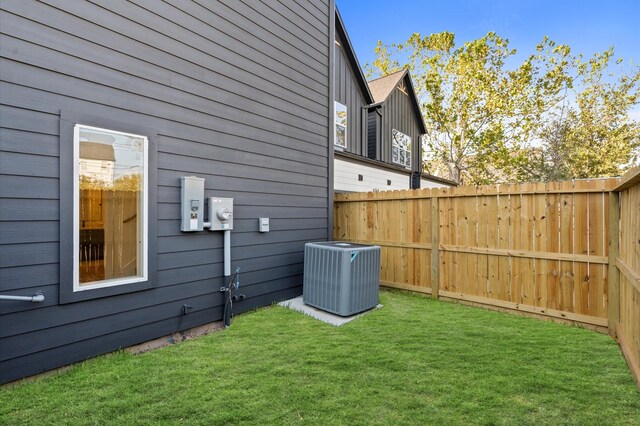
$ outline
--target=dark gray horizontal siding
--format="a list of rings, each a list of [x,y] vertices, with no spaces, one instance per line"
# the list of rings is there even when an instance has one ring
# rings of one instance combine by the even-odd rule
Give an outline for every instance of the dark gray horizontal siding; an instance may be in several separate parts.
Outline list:
[[[11,194],[3,188],[0,192],[0,198],[2,198],[2,206],[0,206],[0,221],[10,221],[19,218],[24,221],[55,220],[59,219],[59,204],[57,199],[43,199],[5,198]],[[21,192],[20,188],[15,185],[14,191],[14,195],[24,196]],[[5,184],[7,176],[0,176],[0,187]]]
[[[0,107],[0,127],[9,130],[20,130],[28,132],[32,138],[36,138],[41,135],[55,136],[57,139],[59,135],[59,111],[44,112],[39,109],[31,109],[27,106],[14,107],[7,103],[9,99],[6,85],[2,85],[0,92],[2,95]],[[2,146],[10,143],[2,141]],[[4,68],[2,73],[0,79],[4,77]]]
[[[317,197],[322,197],[326,189],[318,185],[311,185],[303,186],[295,182],[290,182],[270,181],[262,179],[260,187],[262,194],[299,195]],[[200,173],[199,177],[205,178],[205,183],[211,179],[216,182],[216,188],[223,188],[227,191],[235,193],[238,191],[247,191],[247,182],[237,178],[221,174],[214,170],[217,174],[207,173]],[[181,171],[174,171],[165,169],[160,177],[158,184],[161,186],[176,186],[179,179],[183,174]]]
[[[59,140],[57,135],[41,134],[19,130],[4,128],[4,124],[10,125],[10,120],[3,116],[0,120],[0,151],[40,155],[45,155],[52,156],[57,158],[59,154]],[[5,110],[10,108],[2,108]]]
[[[27,289],[37,288],[47,295],[45,302],[36,305],[29,303],[0,304],[0,314],[11,312],[38,310],[38,317],[26,312],[23,317],[15,316],[12,319],[18,322],[13,327],[0,330],[0,337],[19,334],[22,329],[31,330],[30,320],[37,322],[45,319],[48,327],[54,327],[61,318],[57,309],[46,310],[42,309],[57,304],[57,267],[57,263],[26,267],[2,268],[0,273],[3,283],[3,292],[10,294],[24,294]],[[307,241],[321,238],[313,238],[313,234],[309,233],[312,237],[296,241],[287,240],[281,243],[266,243],[260,246],[252,245],[249,251],[246,246],[237,246],[233,248],[232,253],[235,264],[241,268],[243,287],[249,282],[253,285],[261,283],[260,279],[269,280],[268,275],[259,274],[268,270],[285,266],[297,269],[304,259],[302,249]],[[214,272],[222,267],[222,247],[217,243],[214,248],[195,251],[172,252],[159,255],[159,278],[158,287],[179,286],[185,283],[183,274],[187,273],[191,277],[206,281],[220,278]],[[85,302],[85,306],[92,305],[106,309],[112,314],[124,309],[122,302],[135,303],[135,297],[130,295],[122,295],[110,300],[115,303],[105,304],[98,300]],[[74,322],[95,318],[101,314],[95,310],[83,310],[79,313],[69,309]],[[155,303],[158,299],[149,299],[144,291],[137,294],[149,303]],[[252,278],[251,272],[256,272],[256,279]],[[211,239],[214,240],[216,234],[212,234]],[[218,291],[214,284],[213,289]]]
[[[276,26],[287,25],[288,19],[277,14],[257,20],[258,26],[254,22],[248,23],[245,16],[238,19],[238,14],[232,9],[240,2],[188,2],[178,3],[160,2],[153,0],[135,0],[139,5],[158,16],[151,17],[144,14],[134,6],[124,5],[116,0],[111,0],[106,7],[127,18],[144,24],[147,20],[152,23],[158,18],[169,17],[166,21],[169,25],[170,31],[162,30],[163,34],[179,40],[184,38],[181,30],[191,30],[208,41],[225,46],[232,46],[237,43],[241,43],[261,58],[267,58],[275,64],[279,63],[287,67],[296,68],[299,73],[320,83],[322,88],[327,75],[327,70],[318,56],[326,55],[326,46],[316,40],[306,39],[300,34],[275,42],[273,35],[267,30]],[[288,40],[298,43],[287,50],[281,46],[285,43],[292,43]],[[307,53],[312,45],[317,49],[313,54]],[[209,24],[216,21],[215,27]],[[293,30],[297,27],[289,25]],[[275,70],[279,66],[272,66]],[[135,15],[131,14],[133,8]]]
[[[182,318],[178,316],[183,302],[175,301],[173,316],[160,321],[129,329],[100,336],[96,338],[78,341],[71,344],[13,359],[2,364],[3,368],[0,371],[0,382],[7,382],[22,378],[21,371],[31,371],[35,374],[42,372],[67,364],[80,361],[99,353],[109,352],[116,348],[130,346],[145,340],[150,335],[161,337],[173,333],[179,325],[181,330],[213,321],[222,316],[222,306],[217,306],[194,312]],[[255,294],[242,305],[237,307],[237,313],[246,312],[274,301],[283,300],[296,296],[299,292],[299,287],[292,287],[261,294]]]
[[[20,284],[20,288],[17,290],[3,289],[2,294],[18,296],[32,296],[38,293],[49,294],[52,296],[47,298],[36,306],[31,302],[26,301],[22,302],[4,303],[0,304],[0,315],[5,315],[25,311],[32,312],[32,316],[37,314],[39,310],[52,306],[58,305],[59,301],[58,294],[58,284],[45,285],[39,284],[41,285],[30,284],[31,288],[24,285],[25,281]],[[18,284],[9,282],[7,285]]]
[[[268,2],[267,5],[282,16],[295,16],[297,25],[291,28],[290,33],[296,37],[306,41],[310,44],[318,46],[318,51],[321,55],[328,56],[328,52],[322,49],[322,41],[327,39],[329,34],[329,29],[325,21],[314,16],[315,9],[306,9],[299,7],[293,0],[281,0],[278,2]],[[253,8],[260,7],[261,3],[244,0],[243,2]],[[314,60],[318,60],[317,56]]]
[[[327,208],[327,197],[299,195],[282,195],[275,197],[271,194],[267,194],[259,192],[253,192],[245,186],[245,191],[229,191],[225,187],[225,193],[217,192],[223,195],[234,195],[234,212],[243,210],[245,207],[251,210],[250,214],[255,214],[255,207],[262,206],[294,207],[301,205],[305,205],[309,207]],[[180,187],[158,187],[158,202],[174,202],[180,198]],[[254,188],[253,191],[259,190]]]
[[[19,266],[37,265],[58,262],[59,258],[59,246],[57,242],[40,242],[36,243],[29,243],[6,245],[0,246],[2,251],[2,256],[0,256],[0,268]]]
[[[211,279],[220,276],[219,268],[221,272],[222,264],[217,262],[211,264],[196,266],[185,268],[176,268],[163,270],[158,273],[158,287],[177,285],[181,285],[190,281],[185,281],[185,272],[188,272],[188,278],[192,281]],[[281,243],[275,243],[251,247],[250,250],[245,247],[236,247],[232,248],[232,259],[239,261],[248,260],[249,262],[253,259],[292,253],[296,251],[302,251],[305,243],[305,239],[300,241],[288,241]],[[243,287],[247,281],[243,278]]]
[[[58,200],[59,183],[57,178],[48,178],[24,176],[4,175],[0,177],[0,198],[18,198],[33,201],[40,201],[44,199],[54,200]],[[0,210],[4,211],[4,204]],[[1,156],[6,153],[0,153]]]
[[[95,72],[95,78],[101,82],[86,81],[75,77],[94,75],[92,69],[95,64],[82,70],[82,66],[62,72],[41,69],[35,70],[31,67],[22,63],[3,60],[0,64],[3,69],[3,79],[8,79],[26,86],[43,90],[50,84],[55,85],[55,93],[81,98],[88,91],[97,92],[95,101],[104,105],[124,109],[124,99],[128,100],[127,107],[140,110],[143,105],[155,104],[159,115],[168,118],[169,111],[173,111],[179,120],[189,124],[203,123],[205,117],[213,124],[217,123],[222,131],[229,133],[229,129],[240,124],[249,131],[270,133],[279,137],[288,138],[302,142],[314,142],[319,145],[327,135],[326,127],[308,125],[308,131],[257,114],[248,109],[242,110],[232,109],[222,104],[152,83],[147,88],[148,96],[139,95],[141,87],[146,85],[142,82],[136,82],[128,76],[111,74],[110,77],[101,78],[100,73]],[[33,79],[35,74],[40,74],[45,81]],[[59,68],[64,68],[64,60],[57,63]],[[115,85],[107,90],[107,84]],[[189,121],[180,120],[183,117]]]
[[[178,138],[160,137],[164,141],[160,154],[161,158],[166,158],[169,162],[173,158],[179,156],[184,158],[188,161],[206,160],[214,154],[217,162],[223,162],[238,171],[234,172],[241,176],[247,176],[242,173],[251,173],[238,167],[242,165],[248,165],[253,168],[257,164],[261,164],[261,169],[252,173],[262,173],[271,170],[279,171],[288,170],[293,174],[325,178],[327,172],[325,167],[319,165],[299,162],[287,157],[292,155],[303,156],[297,152],[292,154],[291,150],[282,149],[282,154],[288,154],[284,158],[270,155],[262,155],[252,150],[248,140],[243,143],[248,146],[246,151],[227,146],[218,146],[201,142],[193,142]],[[227,176],[234,176],[233,172],[215,169],[217,174]],[[263,147],[267,152],[272,149]],[[275,179],[281,181],[282,177]],[[316,157],[306,156],[315,159]]]
[[[26,222],[20,221],[4,221],[0,222],[0,240],[5,244],[14,244],[38,242],[55,242],[59,241],[58,220],[51,220],[49,221],[30,221]]]
[[[327,38],[329,34],[329,23],[324,16],[324,5],[322,8],[314,7],[305,7],[305,1],[289,0],[280,0],[281,3],[301,17],[308,23],[314,26],[317,31],[318,40],[321,41]],[[304,28],[303,23],[298,25]],[[274,2],[269,2],[269,4],[276,3]],[[296,22],[300,22],[297,19]]]
[[[261,20],[255,20],[251,22],[260,29],[264,31],[263,36],[267,39],[277,39],[276,46],[286,50],[293,50],[304,49],[299,53],[302,60],[311,61],[315,66],[322,68],[322,63],[327,60],[328,50],[323,41],[328,38],[328,26],[322,31],[314,26],[316,19],[306,21],[299,15],[304,15],[298,7],[289,8],[280,2],[269,2],[265,3],[250,1],[225,2],[229,8],[234,10],[241,15],[260,15],[268,17],[270,21],[278,25],[267,25]],[[286,25],[287,19],[295,19],[296,25]]]
[[[249,217],[253,218],[262,217],[278,217],[283,219],[296,218],[311,218],[326,217],[326,209],[320,208],[312,208],[300,206],[283,209],[279,207],[262,206],[259,211],[261,212],[259,216],[251,211],[248,211],[240,216],[235,216],[236,220],[239,217]],[[158,204],[158,217],[160,220],[165,219],[175,219],[180,216],[180,207],[178,203],[174,203],[170,204],[166,203]]]
[[[133,73],[141,64],[145,68],[143,76],[168,85],[177,77],[181,75],[221,89],[242,83],[242,87],[238,87],[236,95],[259,100],[266,100],[264,94],[271,95],[282,101],[280,105],[293,104],[321,115],[323,110],[313,98],[306,87],[291,86],[286,78],[281,75],[275,75],[268,81],[269,73],[255,65],[248,70],[242,69],[211,55],[217,51],[200,52],[187,46],[167,52],[164,45],[151,46],[81,19],[68,20],[68,15],[56,9],[50,9],[40,12],[27,8],[24,12],[30,18],[26,19],[12,14],[4,14],[0,18],[0,32],[73,56],[90,59],[99,55],[103,62],[107,57],[110,62],[103,64],[115,68],[123,66]],[[15,9],[18,14],[23,9]],[[168,68],[167,64],[175,65]]]
[[[100,62],[107,52],[105,48],[90,47],[81,55],[70,46],[66,47],[72,52],[64,52],[56,62],[44,62],[41,58],[47,49],[55,48],[60,51],[60,46],[44,46],[5,35],[0,38],[1,42],[11,49],[10,53],[3,56],[9,59],[48,69],[54,72],[78,78],[83,78],[88,75],[92,75],[92,81],[101,84],[108,85],[121,90],[134,93],[139,90],[140,86],[146,84],[151,87],[144,92],[156,99],[179,104],[191,95],[201,99],[201,105],[205,106],[208,113],[215,115],[222,108],[234,108],[253,114],[263,119],[277,120],[302,129],[315,130],[322,134],[326,132],[323,115],[288,105],[283,101],[266,94],[255,93],[252,98],[248,92],[245,96],[239,96],[223,87],[218,87],[204,96],[197,91],[201,84],[198,80],[174,73],[170,80],[171,89],[167,89],[166,77],[152,75],[150,79],[147,74],[150,64],[122,55],[111,57],[112,67],[108,68]],[[43,44],[53,44],[46,38]],[[215,109],[210,103],[216,103]]]
[[[0,247],[1,254],[0,267],[5,268],[10,268],[57,263],[59,254],[57,236],[53,235],[52,230],[56,230],[57,225],[49,225],[45,234],[50,236],[41,238],[36,242],[24,242],[20,240],[35,240],[35,238],[27,238],[16,233],[2,231],[3,243]],[[256,240],[255,231],[233,232],[232,247],[241,250],[249,248],[253,251],[257,246],[290,241],[305,241],[322,240],[326,227],[306,227],[302,229],[290,229],[265,233]],[[185,252],[189,253],[199,250],[208,250],[221,247],[223,234],[206,232],[186,239],[183,235],[161,237],[158,241],[158,254],[164,254]],[[2,222],[7,226],[11,225],[18,229],[24,229],[25,226],[17,222]],[[15,279],[21,279],[18,275]]]
[[[19,176],[50,177],[57,177],[59,172],[59,165],[56,157],[27,154],[8,152],[3,152],[0,158],[0,168],[5,174]]]
[[[182,304],[190,304],[193,308],[189,315],[223,304],[223,295],[218,289],[226,284],[224,280],[214,281],[209,280],[191,283],[183,289],[171,288],[163,288],[157,293],[166,293],[168,302],[145,305],[141,299],[132,309],[101,317],[101,321],[92,321],[91,328],[87,328],[87,321],[76,321],[65,324],[56,325],[50,328],[42,328],[41,324],[46,323],[48,309],[40,309],[37,313],[43,322],[34,324],[40,328],[36,331],[15,336],[3,336],[2,340],[4,348],[0,353],[0,362],[54,348],[69,345],[80,340],[89,339],[159,321],[171,316],[180,316]],[[266,287],[270,291],[294,287],[292,278],[301,282],[301,275],[291,275],[297,270],[293,265],[264,270],[264,276],[269,277],[268,287],[259,282],[243,286],[242,291],[247,297],[264,292]],[[65,317],[61,313],[51,318],[55,321]],[[66,317],[72,322],[75,318],[72,314]],[[247,279],[251,279],[251,275],[259,273],[247,273]],[[13,316],[24,316],[24,312]],[[33,314],[25,317],[33,318]]]
[[[305,218],[307,219],[297,218],[289,219],[275,218],[270,220],[270,229],[274,232],[288,230],[327,229],[327,220],[325,216],[320,218]],[[169,220],[160,220],[158,224],[158,237],[178,236],[182,234],[179,230],[180,226],[180,220],[177,218]],[[258,227],[258,218],[248,218],[242,219],[236,218],[234,221],[234,233],[239,232],[254,232]],[[254,213],[260,214],[260,210],[258,207]]]
[[[83,323],[85,321],[117,315],[122,312],[128,312],[157,305],[159,300],[169,303],[180,299],[197,296],[211,295],[217,299],[222,297],[218,289],[224,285],[226,280],[219,276],[195,280],[187,286],[183,283],[161,286],[157,291],[159,299],[151,299],[142,292],[133,293],[129,295],[114,296],[111,304],[101,303],[97,300],[87,301],[83,312],[76,312],[70,309],[62,311],[51,306],[37,305],[37,316],[33,309],[13,314],[15,326],[0,330],[0,338],[16,336],[29,332],[55,329],[57,327]],[[297,269],[302,262],[303,253],[298,251],[277,256],[269,256],[258,258],[254,263],[251,258],[239,262],[241,269],[241,286],[243,290],[252,286],[259,286],[265,282],[287,278],[291,272],[298,274]],[[207,266],[211,275],[220,265],[215,264]],[[189,265],[195,267],[207,268],[201,265]],[[7,305],[12,307],[20,304]]]
[[[321,24],[326,26],[328,30],[328,34],[331,34],[331,31],[329,29],[329,25],[330,21],[322,19],[321,17],[324,16],[324,11],[328,8],[329,4],[328,1],[323,0],[319,0],[311,3],[316,9],[307,9],[305,0],[300,1],[296,0],[293,0],[294,3],[298,5],[303,9],[308,11],[316,16]]]
[[[198,29],[199,21],[191,16],[190,27],[194,26],[199,30],[190,34],[188,30],[180,27],[172,22],[173,14],[153,17],[147,16],[142,25],[128,18],[128,8],[120,14],[114,13],[108,9],[88,2],[74,2],[72,11],[68,10],[68,4],[64,0],[48,1],[52,8],[39,8],[40,14],[35,16],[42,17],[42,13],[52,13],[56,7],[65,15],[60,17],[69,22],[78,23],[83,20],[95,28],[100,27],[107,28],[106,22],[109,30],[122,35],[132,40],[136,40],[148,46],[161,46],[163,50],[180,58],[179,51],[190,51],[200,56],[217,52],[219,60],[223,60],[236,68],[247,70],[259,64],[266,74],[271,76],[286,75],[292,84],[312,89],[321,94],[325,85],[318,81],[311,80],[298,71],[287,76],[284,65],[251,47],[262,42],[259,34],[247,34],[243,44],[223,32],[216,30],[217,26],[225,24],[222,19],[214,15],[209,16],[210,22],[206,29]],[[27,6],[20,9],[18,14],[31,18],[29,11],[34,10]],[[209,4],[219,9],[227,7],[222,3],[213,1]],[[136,18],[143,19],[145,15],[137,14]],[[16,6],[10,5],[12,10],[18,10]],[[130,5],[134,13],[139,10]],[[201,7],[201,13],[207,13]],[[118,6],[115,2],[110,7]]]
[[[149,106],[138,96],[134,96],[135,104],[125,102],[127,93],[114,92],[119,96],[118,103],[104,95],[98,95],[108,103],[86,101],[80,92],[74,97],[61,93],[39,90],[28,86],[2,82],[0,86],[0,91],[7,95],[4,101],[7,105],[35,111],[53,113],[53,108],[49,111],[41,111],[49,105],[58,105],[63,109],[89,109],[99,115],[108,114],[118,121],[144,122],[157,129],[159,134],[181,138],[188,136],[192,139],[197,138],[203,142],[223,147],[231,146],[244,151],[270,154],[270,150],[265,148],[265,144],[284,148],[293,161],[307,153],[317,155],[309,157],[309,162],[318,161],[317,156],[321,156],[323,149],[320,140],[326,145],[326,139],[312,134],[304,141],[290,137],[286,133],[271,133],[247,126],[240,126],[222,118],[212,117],[202,113],[198,114],[199,121],[195,119],[195,114],[180,109],[176,111],[161,102],[157,102],[166,116],[143,114],[135,107]],[[61,88],[56,85],[56,90],[63,92],[65,87],[69,87],[69,91],[78,91],[78,86],[83,86],[84,93],[91,93],[95,91],[108,91],[108,88],[81,81],[76,85],[76,80],[69,78],[62,82],[67,84]],[[11,128],[24,130],[29,124],[19,122]],[[29,77],[29,83],[44,86],[48,80],[33,82],[34,77]],[[28,73],[39,73],[40,70],[27,67],[22,70]],[[63,77],[58,74],[43,71],[48,77]],[[14,78],[22,80],[20,73],[16,73]],[[52,83],[59,83],[59,78],[52,78]],[[16,97],[8,97],[13,91]],[[6,61],[0,58],[0,64]],[[316,140],[311,144],[309,140]],[[283,128],[283,132],[288,130]]]
[[[51,285],[58,285],[59,277],[58,261],[52,263],[33,266],[0,268],[0,279],[3,291],[9,291],[20,290],[25,288],[44,287]],[[9,249],[8,245],[7,247],[0,247],[0,252]],[[32,310],[35,306],[30,303],[28,305]]]
[[[5,244],[20,244],[38,242],[59,242],[59,228],[57,220],[41,221],[31,220],[27,221],[0,221],[0,240]],[[304,231],[312,229],[326,229],[327,223],[325,217],[316,219],[275,219],[270,222],[271,232],[290,231]],[[162,220],[158,225],[159,237],[170,236],[180,236],[180,218],[172,220]],[[258,225],[258,218],[238,219],[234,221],[234,236],[244,232],[251,233],[256,232]],[[259,212],[259,206],[248,206],[253,210]],[[212,237],[219,234],[211,233]]]
[[[241,290],[248,299],[233,306],[239,312],[301,294],[304,242],[327,239],[328,205],[329,15],[329,6],[323,2],[288,0],[281,3],[195,1],[176,4],[147,0],[130,2],[2,2],[0,29],[0,291],[25,296],[42,290],[46,298],[42,304],[16,303],[0,304],[0,383],[174,332],[176,327],[185,328],[220,319],[222,299],[219,289],[224,283],[222,233],[180,233],[179,178],[188,174],[206,178],[206,196],[226,196],[235,198],[232,265],[241,267]],[[59,282],[60,238],[59,219],[71,211],[59,206],[60,144],[60,118],[60,111],[74,111],[123,123],[134,123],[154,130],[157,149],[157,205],[149,206],[157,211],[158,259],[157,279],[150,290],[60,305],[58,301]],[[271,233],[257,232],[257,217],[271,217]],[[195,307],[188,316],[179,316],[185,302]]]
[[[190,157],[167,154],[159,152],[159,168],[164,170],[181,171],[189,170],[193,173],[206,173],[211,170],[215,170],[220,173],[231,177],[244,178],[248,180],[265,180],[278,182],[284,179],[287,181],[296,182],[302,185],[307,185],[311,186],[315,185],[320,186],[324,177],[325,176],[291,172],[265,168],[259,170],[256,165],[224,163],[220,162],[215,169],[211,169],[211,160],[204,160],[199,157]]]
[[[204,133],[198,136],[198,140],[189,140],[179,135],[169,135],[163,134],[162,152],[172,154],[184,155],[184,147],[188,145],[188,152],[190,157],[201,157],[208,158],[215,150],[215,155],[225,161],[233,163],[257,161],[264,167],[277,169],[281,167],[294,168],[301,170],[309,166],[318,174],[322,173],[321,169],[324,165],[323,156],[316,153],[320,151],[314,146],[305,151],[294,145],[284,146],[272,144],[263,144],[260,152],[256,152],[255,146],[249,144],[245,138],[236,137],[232,135],[220,135],[225,143],[214,145],[209,139],[209,135]]]
[[[213,265],[219,266],[220,262],[213,263],[212,259],[220,259],[223,253],[223,248],[204,250],[199,251],[195,254],[186,252],[180,253],[159,254],[160,270],[166,270],[180,268],[185,268],[198,266]],[[294,252],[260,257],[251,257],[248,259],[243,259],[236,257],[236,262],[241,269],[243,275],[248,272],[263,270],[280,266],[295,265],[302,263],[303,257],[303,253],[298,250]]]
[[[240,249],[244,248],[253,250],[259,246],[290,241],[309,241],[321,239],[321,230],[308,229],[310,230],[302,230],[271,232],[256,237],[255,233],[234,233],[232,236],[232,247]],[[159,239],[158,250],[158,254],[180,252],[198,250],[204,250],[222,246],[222,233],[212,233],[205,233],[200,234],[191,238],[185,238],[184,236],[170,237],[166,237]]]

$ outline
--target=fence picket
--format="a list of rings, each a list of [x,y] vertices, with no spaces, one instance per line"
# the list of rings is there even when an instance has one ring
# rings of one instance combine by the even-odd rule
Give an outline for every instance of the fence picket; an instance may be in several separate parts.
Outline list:
[[[533,252],[538,252],[546,249],[547,241],[547,205],[546,194],[543,194],[539,197],[532,197],[531,204],[531,218],[532,222],[531,227],[532,234],[530,246]],[[533,288],[533,305],[538,307],[543,306],[547,306],[547,290],[546,285],[547,263],[547,259],[535,259],[530,263],[532,264]],[[542,183],[536,183],[532,185],[534,191],[544,191],[546,185]]]

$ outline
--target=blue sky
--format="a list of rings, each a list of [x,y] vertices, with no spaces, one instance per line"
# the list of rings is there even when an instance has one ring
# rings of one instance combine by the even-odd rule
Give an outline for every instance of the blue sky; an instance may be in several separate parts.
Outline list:
[[[405,41],[414,31],[423,35],[444,31],[455,32],[457,44],[479,38],[491,30],[510,40],[510,45],[525,57],[546,34],[557,43],[569,44],[574,52],[589,55],[613,45],[617,56],[632,59],[635,64],[640,64],[640,0],[554,0],[494,0],[449,0],[442,1],[396,0],[336,0],[361,65],[372,61],[374,57],[373,50],[378,40],[388,43]]]
[[[581,53],[588,57],[613,45],[616,56],[629,60],[635,65],[640,64],[640,0],[537,0],[447,0],[443,1],[397,0],[335,0],[361,65],[372,62],[375,57],[373,51],[378,39],[387,44],[403,42],[415,31],[423,35],[445,31],[455,33],[457,45],[481,37],[491,30],[510,41],[510,46],[518,50],[517,60],[526,58],[545,35],[560,44],[569,44],[574,54]],[[630,116],[640,122],[640,104],[632,108]]]

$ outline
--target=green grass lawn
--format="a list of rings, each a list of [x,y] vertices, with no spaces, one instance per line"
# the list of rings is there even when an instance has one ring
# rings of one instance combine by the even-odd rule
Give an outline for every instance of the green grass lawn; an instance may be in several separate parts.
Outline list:
[[[334,327],[276,305],[236,317],[230,329],[137,356],[122,352],[93,359],[61,374],[16,387],[0,389],[0,424],[102,424],[306,424],[427,424],[606,425],[629,424],[640,425],[640,396],[617,346],[608,336],[568,326],[448,303],[399,292],[381,292],[383,307],[341,327]]]

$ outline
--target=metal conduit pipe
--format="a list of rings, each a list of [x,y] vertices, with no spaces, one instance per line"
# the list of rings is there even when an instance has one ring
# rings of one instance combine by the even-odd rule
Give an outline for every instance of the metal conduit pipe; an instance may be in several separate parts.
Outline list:
[[[231,267],[231,245],[230,238],[231,230],[225,230],[224,233],[224,276],[229,276],[231,275],[230,271]]]
[[[20,296],[4,295],[0,295],[0,300],[15,301],[26,301],[35,303],[39,303],[45,301],[45,297],[43,293],[39,292],[32,296]]]

